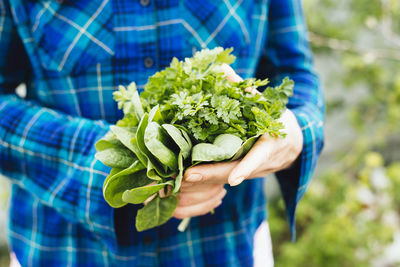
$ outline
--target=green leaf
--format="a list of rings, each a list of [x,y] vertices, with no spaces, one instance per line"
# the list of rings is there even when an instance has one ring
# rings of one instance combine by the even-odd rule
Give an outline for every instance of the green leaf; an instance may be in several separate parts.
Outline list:
[[[128,204],[122,200],[122,196],[125,191],[136,187],[140,187],[151,183],[152,181],[147,177],[145,169],[143,170],[129,175],[123,175],[123,176],[110,173],[111,177],[107,179],[103,187],[103,194],[104,198],[111,207],[118,208]]]
[[[191,148],[192,148],[192,144],[190,136],[188,134],[185,129],[180,129],[181,132],[187,142],[190,147]]]
[[[181,151],[178,156],[178,166],[179,172],[176,178],[175,179],[174,189],[173,189],[172,193],[175,194],[178,192],[181,186],[182,181],[183,177],[184,168],[183,163],[183,158],[182,151]]]
[[[161,175],[157,172],[153,164],[148,159],[147,166],[147,176],[151,179],[157,181],[161,181],[162,179]],[[171,176],[166,176],[169,177]]]
[[[148,117],[148,121],[150,122],[154,122],[152,121],[159,123],[157,124],[162,124],[164,123],[161,112],[160,111],[159,105],[158,105],[154,107],[150,110]]]
[[[127,168],[136,160],[137,160],[136,156],[129,150],[121,146],[122,147],[112,147],[101,151],[96,153],[95,157],[99,160],[105,165],[112,167],[123,168]]]
[[[191,148],[192,146],[192,142],[187,129],[181,125],[173,125],[180,130],[187,143],[188,143]]]
[[[165,198],[156,197],[141,209],[138,212],[136,218],[136,227],[137,231],[141,232],[161,225],[167,222],[172,216],[175,210],[178,203],[178,199],[174,194]]]
[[[232,48],[224,50],[221,46],[213,49],[203,49],[200,51],[196,52],[192,59],[187,59],[184,63],[184,67],[186,72],[191,71],[191,68],[194,68],[198,70],[203,71],[209,67],[212,63],[220,64],[224,63],[231,64],[235,60],[235,56],[229,54],[234,50]]]
[[[227,48],[229,49],[225,49],[218,54],[217,57],[216,62],[221,63],[223,63],[230,64],[234,62],[236,58],[235,56],[231,54],[233,50],[233,48]]]
[[[190,154],[191,148],[192,148],[192,144],[187,142],[187,140],[184,136],[185,132],[183,132],[174,126],[170,124],[163,124],[162,127],[168,134],[176,144],[179,148],[182,154],[183,158],[187,158]],[[188,136],[189,140],[191,139]]]
[[[233,161],[241,158],[247,154],[253,146],[254,144],[257,140],[259,136],[253,136],[245,141],[240,148],[235,154],[231,160]]]
[[[220,161],[232,158],[234,155],[240,148],[242,144],[242,140],[235,135],[229,134],[220,134],[215,140],[213,144],[207,143],[201,143],[194,146],[192,152],[192,162],[199,161],[205,162],[212,161]]]
[[[136,172],[147,168],[138,160],[136,160],[136,161],[132,163],[132,165],[125,169],[118,168],[114,168],[111,170],[115,170],[114,173],[114,174],[115,175],[110,177],[113,178],[120,176],[125,176]],[[117,170],[119,171],[115,173],[116,170],[117,171]]]
[[[128,130],[130,129],[122,127],[114,126],[110,126],[110,129],[123,145],[130,149],[130,150],[136,154],[136,153],[134,145],[132,145],[132,139],[136,137],[136,131]],[[136,129],[138,128],[134,129],[133,130],[138,130]]]
[[[118,147],[121,146],[121,143],[111,131],[108,131],[105,136],[100,139],[100,140],[96,142],[95,147],[98,152],[99,152],[106,149],[114,147]]]
[[[130,113],[126,113],[122,119],[118,121],[117,120],[116,126],[123,127],[132,128],[137,126],[140,120],[139,121],[134,113],[133,115]]]
[[[103,184],[103,191],[104,189],[105,186],[112,177],[123,170],[125,169],[121,168],[112,168],[109,174],[106,178]]]
[[[151,153],[165,166],[172,170],[177,170],[177,163],[176,156],[173,151],[168,148],[167,145],[168,141],[165,136],[160,125],[156,122],[150,122],[146,128],[144,137],[144,141],[146,146]]]
[[[133,81],[128,87],[128,91],[130,92],[131,96],[131,100],[138,122],[143,117],[144,113],[144,112],[135,83]]]
[[[226,123],[230,123],[232,121],[239,120],[237,119],[241,116],[241,112],[240,107],[241,103],[238,100],[229,98],[229,97],[224,95],[220,95],[220,96],[217,95],[212,97],[211,103],[213,107],[216,111],[216,115],[223,121]]]
[[[143,165],[146,166],[147,166],[148,159],[147,159],[146,155],[142,153],[140,149],[138,144],[137,137],[135,137],[131,139],[131,147],[135,154]]]
[[[148,185],[140,187],[138,187],[128,190],[125,191],[122,196],[122,200],[125,202],[135,204],[140,204],[142,203],[150,197],[168,185],[173,185],[173,181],[169,181],[164,183],[158,184]]]
[[[140,121],[139,125],[136,138],[136,143],[139,149],[142,154],[146,159],[147,164],[148,176],[152,179],[156,180],[160,180],[162,179],[158,176],[165,177],[171,177],[175,172],[172,171],[167,173],[154,156],[148,149],[145,144],[144,139],[145,131],[147,127],[149,121],[149,117],[147,113],[142,117],[141,123]]]

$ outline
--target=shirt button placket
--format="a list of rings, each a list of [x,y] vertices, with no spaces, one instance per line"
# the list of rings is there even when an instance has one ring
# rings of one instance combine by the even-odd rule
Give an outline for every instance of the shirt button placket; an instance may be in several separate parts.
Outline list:
[[[154,67],[156,58],[152,55],[147,54],[147,56],[143,58],[143,64],[145,68],[150,69]],[[149,7],[150,3],[151,0],[140,0],[140,4],[144,9],[147,8],[153,8],[154,6]],[[152,21],[148,21],[148,24],[152,23],[154,24],[157,22],[153,19],[155,19],[155,15],[154,17],[153,15],[149,17],[151,17]],[[151,32],[151,34],[156,34],[156,32],[155,31],[152,31],[146,33],[148,34]],[[156,42],[157,40],[156,35],[154,35],[155,39],[152,41]],[[151,52],[155,52],[155,54],[157,54],[155,50]],[[154,53],[149,53],[152,54]]]

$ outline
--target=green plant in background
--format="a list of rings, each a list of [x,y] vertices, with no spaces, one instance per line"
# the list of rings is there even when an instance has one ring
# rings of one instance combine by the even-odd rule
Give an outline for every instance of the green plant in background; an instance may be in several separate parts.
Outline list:
[[[391,167],[387,170],[381,165],[383,161],[377,153],[368,153],[365,157],[364,162],[356,180],[352,173],[341,170],[336,171],[331,170],[322,175],[310,188],[307,196],[299,206],[297,213],[298,239],[295,243],[287,242],[289,234],[281,218],[284,214],[283,201],[270,203],[275,206],[270,211],[270,225],[275,248],[277,266],[293,266],[293,261],[298,266],[368,266],[383,255],[385,246],[392,241],[397,216],[392,209],[398,200],[391,191],[400,189],[400,182],[394,183],[400,176],[400,167]],[[374,160],[379,159],[378,165]]]
[[[270,212],[269,218],[274,247],[276,266],[394,266],[400,264],[400,259],[387,254],[387,247],[391,245],[394,235],[400,232],[399,216],[400,212],[400,156],[399,152],[400,138],[400,4],[399,0],[373,0],[369,1],[357,0],[309,0],[304,2],[310,33],[310,41],[315,53],[317,64],[321,69],[316,70],[327,78],[323,81],[327,94],[327,121],[334,120],[344,111],[346,115],[340,125],[350,125],[350,133],[344,138],[327,140],[340,148],[333,159],[323,158],[324,169],[319,171],[305,197],[299,205],[297,216],[298,241],[292,244],[284,219],[283,202],[277,199],[272,199],[269,204]],[[337,125],[333,129],[340,132],[349,130]],[[331,92],[332,87],[339,92]],[[328,137],[333,134],[328,132]]]
[[[0,266],[8,266],[9,264],[9,252],[7,246],[6,237],[7,239],[6,228],[6,224],[7,210],[9,195],[9,189],[10,187],[8,182],[5,178],[0,175]]]

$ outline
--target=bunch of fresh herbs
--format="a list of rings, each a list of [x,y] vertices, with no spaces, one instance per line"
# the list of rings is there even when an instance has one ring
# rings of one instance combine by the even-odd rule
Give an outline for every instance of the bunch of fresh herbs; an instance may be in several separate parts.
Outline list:
[[[104,183],[103,192],[105,200],[114,208],[119,208],[129,203],[140,204],[151,197],[154,198],[138,211],[136,218],[136,228],[140,232],[163,224],[171,218],[178,202],[177,198],[185,169],[199,163],[236,160],[244,156],[250,149],[259,136],[266,133],[276,137],[285,137],[280,131],[284,126],[278,120],[284,110],[293,88],[293,82],[286,78],[279,87],[268,87],[260,94],[245,93],[246,88],[256,89],[268,85],[268,80],[246,79],[240,82],[230,82],[220,68],[222,64],[230,64],[236,59],[231,53],[233,49],[216,48],[212,50],[204,49],[183,62],[174,58],[169,67],[153,75],[149,80],[140,96],[134,82],[126,88],[122,86],[114,93],[114,97],[125,116],[113,126],[108,134],[96,143],[96,158],[112,169]]]

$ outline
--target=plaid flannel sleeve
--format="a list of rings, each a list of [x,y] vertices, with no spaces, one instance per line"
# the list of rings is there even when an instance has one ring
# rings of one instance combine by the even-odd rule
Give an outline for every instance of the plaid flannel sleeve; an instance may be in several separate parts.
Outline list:
[[[264,55],[259,64],[258,74],[270,77],[273,83],[279,83],[286,75],[295,81],[294,94],[289,100],[288,107],[295,115],[302,130],[304,142],[301,154],[292,167],[276,174],[278,178],[287,210],[288,219],[292,236],[295,237],[295,212],[297,204],[303,196],[310,181],[323,145],[324,100],[318,77],[313,73],[313,60],[307,37],[307,29],[303,15],[301,0],[272,0],[269,5],[268,26],[268,37],[264,49]]]
[[[1,14],[0,19],[0,60],[0,173],[10,178],[12,182],[23,188],[37,198],[42,203],[56,210],[71,222],[78,223],[91,232],[105,244],[110,249],[116,248],[116,240],[114,232],[113,209],[108,206],[102,197],[102,188],[103,182],[109,170],[94,158],[94,143],[108,131],[108,127],[104,122],[72,117],[50,109],[39,106],[33,101],[19,98],[14,92],[17,85],[26,81],[29,74],[29,63],[21,41],[16,31],[7,2],[0,1]]]

